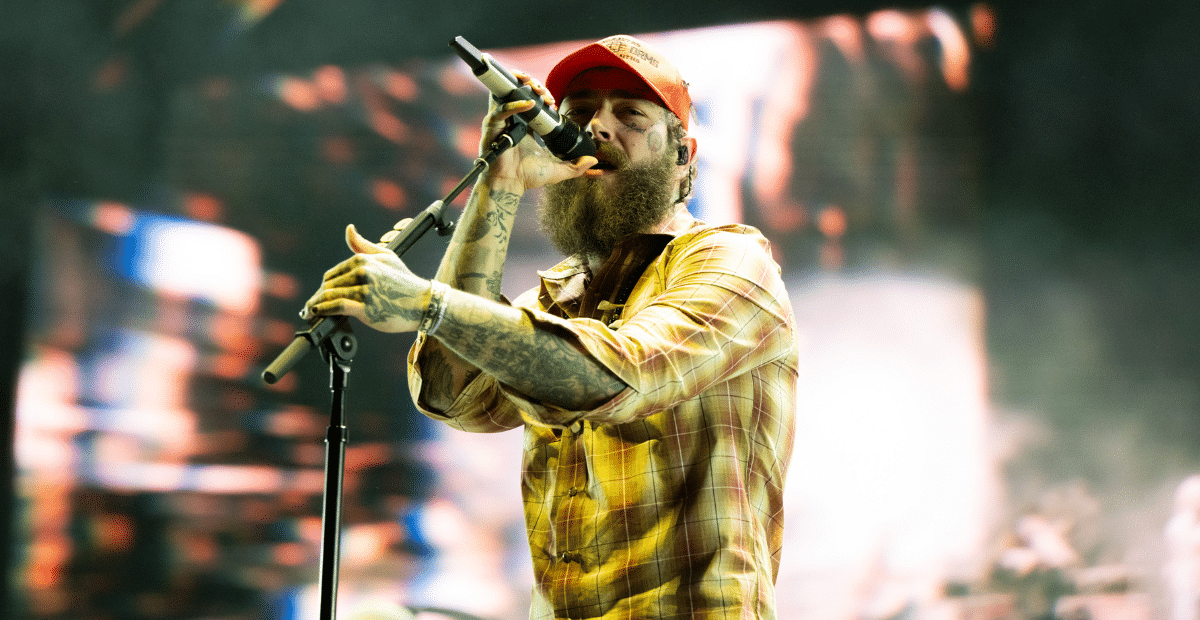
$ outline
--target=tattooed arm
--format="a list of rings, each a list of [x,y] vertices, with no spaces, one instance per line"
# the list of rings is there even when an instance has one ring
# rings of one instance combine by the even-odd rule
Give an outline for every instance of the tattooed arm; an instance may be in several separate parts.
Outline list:
[[[499,381],[538,401],[573,411],[591,408],[610,399],[626,387],[625,383],[562,334],[535,327],[521,310],[451,289],[445,297],[446,312],[442,323],[432,335],[447,348]]]
[[[580,175],[597,162],[593,157],[585,157],[573,162],[560,161],[532,140],[522,140],[518,145],[500,155],[474,189],[435,278],[455,289],[495,301],[500,299],[502,276],[512,229],[520,199],[526,190]],[[422,393],[414,396],[438,410],[446,410],[461,390],[483,370],[495,375],[487,360],[482,363],[454,345],[444,347],[433,339],[426,339],[418,352],[416,362],[423,376]],[[481,149],[486,148],[504,128],[509,116],[533,108],[533,102],[521,101],[499,105],[490,98],[489,113],[483,123]],[[513,72],[521,82],[530,84],[548,105],[554,106],[553,99],[542,85],[523,73]]]
[[[435,279],[461,291],[493,301],[500,300],[503,270],[512,228],[521,193],[494,189],[487,179],[477,184],[465,209],[441,263]],[[437,410],[445,411],[464,387],[478,375],[481,369],[435,339],[429,338],[421,345],[416,360],[423,376],[422,393],[413,396]]]
[[[623,382],[561,334],[533,326],[523,311],[478,294],[454,289],[446,291],[443,303],[445,314],[432,339],[427,337],[423,365],[447,367],[440,373],[424,370],[428,404],[444,411],[465,384],[481,371],[539,401],[571,410],[585,409],[610,399],[626,386]],[[414,275],[394,253],[360,236],[352,225],[347,228],[347,243],[356,254],[326,273],[322,287],[306,304],[307,316],[341,315],[354,317],[377,330],[395,332],[416,330],[430,302],[431,283]],[[474,287],[481,286],[468,279],[463,280]]]
[[[572,162],[560,161],[533,140],[524,140],[498,157],[475,188],[434,279],[454,287],[445,298],[446,315],[434,338],[425,338],[415,357],[423,378],[421,402],[444,411],[468,383],[483,371],[539,400],[570,408],[615,394],[624,385],[600,365],[557,335],[534,329],[522,312],[498,302],[503,268],[518,203],[526,190],[585,174],[598,160],[587,155]],[[352,226],[347,228],[347,243],[356,255],[327,272],[321,288],[309,301],[305,310],[312,315],[352,315],[370,326],[383,331],[415,331],[430,301],[431,283],[413,275],[394,253],[361,237]],[[483,125],[483,144],[488,144],[504,127],[508,117],[534,107],[529,100],[498,105],[493,101]],[[554,102],[544,87],[520,72],[514,72],[520,81],[530,83],[550,106]]]

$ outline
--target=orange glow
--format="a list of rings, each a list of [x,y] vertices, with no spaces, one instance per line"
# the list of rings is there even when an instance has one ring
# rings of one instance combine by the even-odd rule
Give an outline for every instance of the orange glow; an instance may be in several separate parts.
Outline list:
[[[334,135],[328,137],[323,141],[322,148],[322,153],[324,158],[331,163],[345,165],[350,163],[354,160],[355,154],[354,144],[347,137]]]
[[[328,103],[341,104],[347,102],[348,94],[345,71],[339,67],[334,65],[324,65],[314,72],[314,83],[320,98]]]
[[[293,299],[300,293],[300,287],[298,279],[294,276],[290,274],[279,272],[272,272],[264,275],[264,292],[271,296],[282,299]]]
[[[833,42],[846,57],[856,62],[862,62],[865,57],[861,28],[857,20],[849,15],[837,15],[826,18],[818,24],[819,32]]]
[[[286,375],[273,384],[265,384],[265,387],[272,392],[281,393],[288,393],[296,390],[299,386],[299,381],[295,372],[291,372]]]
[[[59,577],[56,572],[66,563],[71,551],[71,544],[65,536],[54,535],[45,537],[29,546],[27,551],[30,564],[48,570],[52,574],[42,576],[50,583],[56,582]]]
[[[134,531],[134,526],[130,517],[126,515],[109,513],[96,517],[90,532],[97,547],[105,551],[122,552],[127,551],[132,548],[135,536]]]
[[[417,100],[419,89],[415,80],[407,74],[399,71],[389,70],[383,77],[382,82],[382,86],[385,92],[394,98],[401,101],[410,102]]]
[[[370,114],[371,124],[378,134],[395,143],[403,143],[408,137],[410,133],[409,127],[400,119],[386,110],[376,108],[371,110]]]
[[[997,25],[995,9],[986,3],[977,3],[971,7],[970,17],[976,43],[985,48],[990,48],[994,45]]]
[[[211,320],[207,332],[211,340],[223,350],[231,352],[241,352],[253,348],[255,340],[249,331],[251,319],[247,316],[230,313],[217,313]]]
[[[128,33],[144,23],[147,18],[151,16],[158,7],[162,0],[138,0],[129,3],[117,20],[115,24],[115,29],[117,33],[123,35]]]
[[[238,21],[240,26],[244,28],[251,26],[260,21],[278,7],[284,0],[240,0],[241,8]]]
[[[473,125],[469,128],[466,128],[456,131],[454,137],[454,145],[457,151],[463,156],[472,159],[478,157],[480,152],[481,130],[478,126]]]
[[[218,356],[212,361],[211,368],[213,373],[217,376],[224,379],[233,380],[248,376],[250,369],[250,362],[241,355],[227,353]]]
[[[274,90],[281,101],[302,112],[310,112],[321,106],[316,87],[305,80],[290,76],[277,77]]]
[[[834,205],[826,208],[821,211],[818,217],[817,224],[818,229],[828,238],[835,239],[844,236],[848,229],[848,219],[846,213],[841,207]]]
[[[190,217],[197,220],[214,222],[220,219],[224,212],[224,206],[221,200],[211,194],[203,193],[189,193],[184,198],[184,211]]]
[[[371,192],[376,202],[387,209],[395,211],[402,210],[408,201],[408,197],[403,187],[394,181],[383,178],[376,178],[371,181]]]
[[[295,336],[295,327],[290,323],[278,319],[265,321],[261,333],[262,337],[269,343],[277,345],[285,345],[290,343]]]
[[[448,94],[460,96],[487,92],[485,88],[472,76],[463,63],[449,64],[439,73],[439,83]]]
[[[320,416],[310,407],[299,405],[290,405],[266,417],[265,427],[271,434],[283,437],[315,437],[320,435],[322,428]]]
[[[969,47],[966,38],[953,18],[942,9],[933,9],[927,15],[927,23],[932,33],[938,40],[942,49],[942,69],[947,85],[953,90],[960,92],[966,91],[969,81],[969,68],[971,57]]]
[[[205,97],[215,100],[220,100],[227,99],[233,92],[234,87],[230,79],[226,77],[218,77],[209,78],[203,85],[203,90]]]
[[[311,561],[310,546],[305,544],[296,542],[287,542],[273,545],[272,556],[276,563],[284,566],[297,567],[305,564]]]
[[[117,202],[98,202],[94,207],[91,214],[92,223],[97,229],[113,235],[122,236],[128,234],[133,228],[135,221],[133,213],[128,206]]]
[[[867,17],[866,26],[869,33],[876,39],[910,45],[918,41],[919,33],[915,21],[909,15],[897,10],[888,9],[874,12]]]

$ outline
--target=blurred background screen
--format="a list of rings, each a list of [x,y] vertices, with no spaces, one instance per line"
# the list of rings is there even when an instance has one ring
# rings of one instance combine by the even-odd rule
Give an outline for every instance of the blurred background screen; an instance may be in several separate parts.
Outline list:
[[[0,177],[9,224],[3,234],[7,464],[5,617],[35,620],[297,620],[315,617],[330,371],[315,354],[273,386],[259,376],[302,326],[295,314],[329,268],[347,256],[342,233],[349,222],[374,238],[447,194],[476,158],[487,93],[445,43],[460,34],[507,66],[542,77],[568,51],[613,33],[635,34],[672,58],[691,85],[701,163],[691,211],[702,220],[754,224],[771,240],[798,317],[801,364],[796,451],[786,486],[787,530],[777,589],[781,617],[826,620],[1196,619],[1200,613],[1200,368],[1197,364],[1196,126],[1200,97],[1194,76],[1193,4],[1026,8],[998,3],[700,3],[687,11],[613,3],[586,20],[532,3],[509,8],[468,1],[421,8],[386,2],[76,0],[8,8],[1,48],[15,62],[2,92],[7,117]],[[414,411],[404,376],[411,335],[384,335],[361,327],[348,396],[340,609],[434,607],[500,620],[526,618],[532,579],[519,493],[521,434],[475,435],[445,429]],[[538,229],[536,191],[524,199],[506,272],[505,294],[514,298],[559,258]],[[446,242],[429,234],[404,257],[416,273],[431,276]]]

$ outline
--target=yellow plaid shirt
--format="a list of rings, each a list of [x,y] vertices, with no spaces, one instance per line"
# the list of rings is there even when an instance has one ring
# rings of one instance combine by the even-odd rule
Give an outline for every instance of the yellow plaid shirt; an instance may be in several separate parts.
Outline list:
[[[767,242],[755,229],[741,225],[711,226],[697,222],[676,236],[649,235],[627,238],[595,277],[579,259],[570,259],[543,273],[541,286],[513,302],[535,324],[566,334],[630,386],[603,405],[588,411],[569,411],[537,402],[482,374],[443,413],[417,402],[424,414],[465,431],[490,432],[525,427],[522,491],[536,583],[530,617],[537,619],[775,619],[774,581],[778,571],[783,523],[783,485],[793,445],[797,355],[792,310]],[[409,357],[411,393],[421,394],[420,368],[415,359],[424,339],[419,337]],[[624,306],[612,303],[608,290],[635,283]],[[654,259],[638,280],[626,277],[623,271],[640,272],[638,252]]]

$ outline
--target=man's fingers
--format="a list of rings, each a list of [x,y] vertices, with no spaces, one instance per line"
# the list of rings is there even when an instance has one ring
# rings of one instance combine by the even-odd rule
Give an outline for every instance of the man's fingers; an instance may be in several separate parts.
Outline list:
[[[335,285],[322,289],[306,303],[305,307],[308,317],[336,315],[361,317],[363,308],[369,291],[366,285]]]
[[[404,218],[395,224],[392,230],[384,234],[381,238],[381,243],[386,244],[390,243],[412,222],[413,218]]]
[[[502,123],[513,115],[526,111],[534,107],[534,102],[527,100],[518,100],[504,103],[500,105],[496,113],[493,117],[494,124]]]
[[[359,233],[353,224],[348,224],[345,233],[345,237],[347,245],[352,251],[358,254],[371,254],[387,252],[390,251],[364,237]]]

